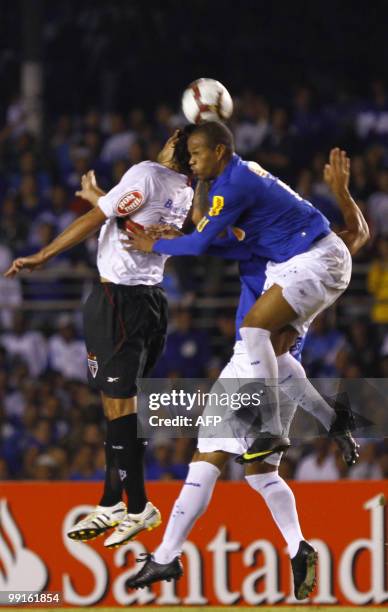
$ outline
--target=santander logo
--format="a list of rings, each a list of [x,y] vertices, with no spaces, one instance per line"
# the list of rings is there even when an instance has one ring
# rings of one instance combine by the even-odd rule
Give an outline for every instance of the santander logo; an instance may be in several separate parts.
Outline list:
[[[22,534],[16,522],[11,513],[6,500],[2,499],[0,502],[0,560],[1,564],[0,577],[0,591],[35,591],[40,592],[46,587],[48,580],[48,571],[42,559],[25,545]]]

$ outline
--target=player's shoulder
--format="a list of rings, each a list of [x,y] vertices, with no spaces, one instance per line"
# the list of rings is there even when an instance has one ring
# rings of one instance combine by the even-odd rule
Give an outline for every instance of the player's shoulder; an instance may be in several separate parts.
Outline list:
[[[264,169],[261,165],[254,161],[246,161],[239,158],[238,162],[234,164],[231,174],[230,180],[231,184],[235,184],[237,185],[250,183],[255,184],[260,183],[263,179],[267,179],[271,177],[270,173]]]
[[[227,171],[220,182],[216,182],[213,188],[213,193],[224,197],[230,200],[237,200],[241,203],[246,197],[249,191],[250,186],[255,184],[257,176],[248,166],[249,162],[242,160],[239,156],[235,155]]]
[[[130,167],[123,175],[122,180],[130,180],[136,177],[145,177],[154,175],[156,172],[156,166],[160,166],[160,165],[150,161],[143,161]]]

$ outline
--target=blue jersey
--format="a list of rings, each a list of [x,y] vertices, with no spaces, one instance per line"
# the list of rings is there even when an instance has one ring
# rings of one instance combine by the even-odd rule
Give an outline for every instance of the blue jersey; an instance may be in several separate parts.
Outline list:
[[[153,252],[175,255],[198,255],[206,252],[211,244],[217,240],[217,235],[229,226],[238,226],[244,239],[244,245],[250,256],[261,257],[274,262],[283,262],[296,255],[307,251],[313,242],[327,235],[330,231],[328,220],[314,207],[281,181],[271,175],[254,162],[246,162],[234,154],[232,159],[222,173],[212,184],[209,195],[211,205],[208,214],[202,219],[193,233],[173,240],[163,239],[157,241],[153,248]]]

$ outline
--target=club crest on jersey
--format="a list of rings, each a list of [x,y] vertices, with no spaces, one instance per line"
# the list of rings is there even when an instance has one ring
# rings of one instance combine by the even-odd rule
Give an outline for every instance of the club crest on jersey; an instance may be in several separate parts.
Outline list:
[[[224,197],[222,196],[213,196],[212,206],[209,212],[209,216],[218,216],[222,210],[224,206]]]
[[[88,358],[87,360],[89,369],[94,379],[96,377],[98,370],[98,364],[96,355],[92,353],[88,353]]]
[[[144,198],[143,194],[139,191],[132,191],[125,194],[119,201],[116,206],[116,213],[120,216],[125,216],[134,212],[142,205]]]

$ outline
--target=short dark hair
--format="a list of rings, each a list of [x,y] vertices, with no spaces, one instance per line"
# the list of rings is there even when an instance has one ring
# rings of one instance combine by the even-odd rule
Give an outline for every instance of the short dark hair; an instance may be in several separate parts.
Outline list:
[[[191,169],[189,164],[190,156],[187,145],[188,138],[195,129],[195,125],[189,124],[179,131],[178,140],[175,146],[174,155],[174,160],[179,169],[179,172],[189,175],[192,173]]]
[[[195,126],[192,132],[196,134],[201,133],[205,135],[210,148],[215,148],[219,144],[223,144],[231,157],[235,149],[234,144],[234,139],[232,133],[226,125],[217,121],[207,121]]]

